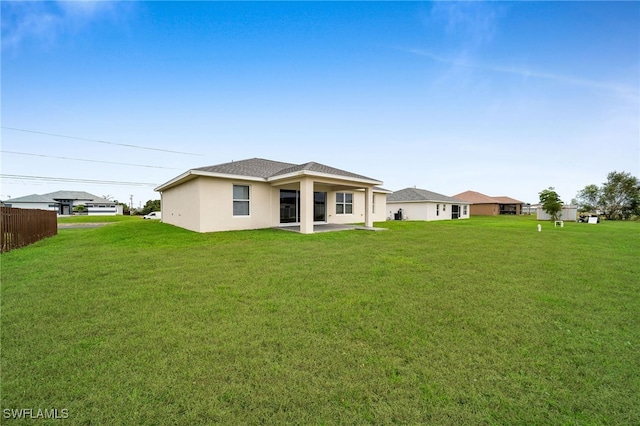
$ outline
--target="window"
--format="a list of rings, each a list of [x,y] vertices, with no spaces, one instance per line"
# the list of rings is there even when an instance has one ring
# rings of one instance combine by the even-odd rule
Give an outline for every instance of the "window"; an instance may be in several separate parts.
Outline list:
[[[446,211],[446,204],[443,204],[443,212]]]
[[[342,193],[338,192],[340,193],[336,193],[336,214],[353,214],[353,193]]]
[[[463,215],[465,215],[466,217],[467,213],[467,205],[463,205]]]
[[[436,206],[436,215],[439,216],[440,210],[440,206],[438,203]]]
[[[233,216],[249,216],[250,212],[249,189],[249,185],[233,185]]]
[[[375,194],[373,194],[372,197],[372,213],[375,214]]]

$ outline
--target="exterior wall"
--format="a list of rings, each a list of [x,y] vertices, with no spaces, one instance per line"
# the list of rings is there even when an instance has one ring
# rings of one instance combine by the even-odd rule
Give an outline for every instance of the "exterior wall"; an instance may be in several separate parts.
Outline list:
[[[387,194],[385,193],[375,193],[375,191],[373,195],[374,197],[374,211],[373,218],[374,222],[382,222],[386,221],[387,217],[387,200],[386,202]]]
[[[266,182],[262,182],[202,177],[201,176],[172,188],[162,191],[162,218],[163,222],[198,232],[210,232],[234,230],[259,229],[280,226],[280,189],[300,190],[300,182],[294,182],[278,186],[273,186]],[[315,183],[314,191],[327,193],[326,203],[326,213],[327,223],[344,224],[365,222],[365,191],[357,189],[341,189],[337,191],[329,184]],[[250,186],[250,214],[246,216],[233,216],[233,188],[234,184]],[[336,214],[336,192],[353,193],[353,214]],[[386,220],[386,193],[374,193],[375,212],[373,216],[373,222],[381,222]]]
[[[272,223],[271,217],[273,198],[272,187],[266,183],[229,179],[221,179],[200,177],[200,194],[200,201],[199,212],[201,225],[199,232],[206,232],[269,228]],[[249,216],[233,216],[233,184],[249,186],[249,212]]]
[[[162,220],[163,222],[197,232],[201,232],[200,219],[200,183],[201,177],[172,188],[162,191],[161,198]]]
[[[16,208],[27,209],[37,209],[51,211],[58,211],[58,207],[57,204],[51,203],[22,203],[18,202],[12,203],[10,199],[5,201],[5,206]]]
[[[89,216],[115,216],[117,213],[117,209],[115,205],[100,204],[91,205],[87,206],[87,211]]]
[[[343,190],[333,191],[327,193],[327,223],[344,224],[361,223],[365,222],[365,192],[357,189],[347,189]],[[336,214],[336,192],[353,193],[353,214]],[[373,222],[382,222],[386,220],[386,212],[387,208],[386,201],[386,194],[382,193],[374,193],[374,205]]]
[[[471,215],[481,215],[490,216],[499,215],[499,204],[473,204],[469,207],[471,207]]]
[[[568,221],[577,221],[577,206],[563,206],[559,220]],[[537,220],[551,220],[551,217],[540,207],[537,211]]]
[[[387,204],[388,218],[394,220],[394,215],[401,208],[403,212],[403,220],[409,220],[434,221],[439,220],[452,220],[452,207],[454,203],[439,202],[424,202],[395,202]],[[467,206],[466,216],[464,213],[464,205],[458,204],[454,204],[460,206],[460,214],[459,219],[468,219],[470,215],[470,206]],[[441,207],[438,215],[438,205]]]

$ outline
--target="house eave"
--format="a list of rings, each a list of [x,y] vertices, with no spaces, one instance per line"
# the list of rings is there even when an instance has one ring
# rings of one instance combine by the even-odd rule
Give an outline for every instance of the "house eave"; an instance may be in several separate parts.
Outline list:
[[[268,182],[275,183],[291,179],[301,178],[307,176],[330,180],[336,180],[346,182],[353,182],[367,186],[373,186],[382,185],[384,182],[371,179],[356,178],[354,177],[318,172],[306,170],[301,170],[294,172],[270,177],[265,180]]]
[[[457,201],[459,200],[454,201],[446,200],[387,200],[387,204],[411,203],[425,203],[458,204],[464,204],[468,205],[472,203],[462,201]]]

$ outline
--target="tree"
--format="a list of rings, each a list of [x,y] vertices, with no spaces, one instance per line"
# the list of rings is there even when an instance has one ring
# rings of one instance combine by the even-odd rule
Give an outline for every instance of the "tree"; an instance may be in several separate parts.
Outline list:
[[[596,185],[592,184],[587,186],[577,193],[577,204],[580,211],[585,212],[594,212],[600,209],[600,197],[601,199],[600,188]]]
[[[607,182],[604,183],[601,189],[601,199],[602,209],[607,219],[627,219],[634,215],[639,214],[640,200],[640,181],[629,173],[613,171],[607,175]]]
[[[117,200],[113,200],[113,202],[117,205],[123,206],[122,207],[124,216],[125,215],[129,215],[130,213],[130,208],[128,204],[121,202],[120,202]]]
[[[634,215],[640,215],[640,182],[637,178],[626,172],[618,172],[614,171],[607,175],[607,181],[600,187],[593,185],[588,185],[577,194],[580,208],[581,211],[589,211],[600,210],[609,220],[622,219],[628,219]]]
[[[553,187],[548,187],[550,188],[544,190],[539,193],[539,197],[542,208],[546,213],[550,215],[552,221],[557,221],[561,214],[563,203],[560,199],[559,195],[555,192]]]
[[[161,209],[161,201],[159,200],[148,200],[140,213],[143,215],[149,214],[153,211],[160,211]]]

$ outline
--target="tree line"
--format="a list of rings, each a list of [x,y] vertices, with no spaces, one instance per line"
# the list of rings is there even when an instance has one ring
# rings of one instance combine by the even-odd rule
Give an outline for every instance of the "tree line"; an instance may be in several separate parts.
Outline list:
[[[625,220],[640,217],[640,180],[627,172],[620,172],[614,171],[607,174],[607,181],[600,186],[593,184],[588,185],[577,193],[576,198],[572,199],[571,204],[577,205],[579,211],[604,215],[607,220]],[[550,215],[556,221],[562,210],[563,202],[552,186],[539,193],[542,209]]]

